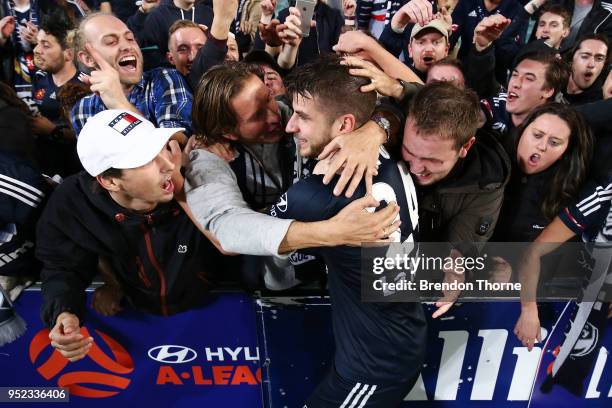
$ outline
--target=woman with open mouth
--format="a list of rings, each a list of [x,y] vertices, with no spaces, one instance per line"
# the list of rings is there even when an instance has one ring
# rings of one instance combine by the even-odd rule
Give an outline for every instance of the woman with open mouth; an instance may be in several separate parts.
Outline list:
[[[516,131],[516,138],[510,138],[506,148],[512,160],[512,176],[506,188],[504,202],[492,241],[515,242],[531,242],[552,220],[563,207],[569,204],[577,194],[586,177],[593,150],[593,137],[580,114],[568,107],[557,103],[549,103],[534,110]]]

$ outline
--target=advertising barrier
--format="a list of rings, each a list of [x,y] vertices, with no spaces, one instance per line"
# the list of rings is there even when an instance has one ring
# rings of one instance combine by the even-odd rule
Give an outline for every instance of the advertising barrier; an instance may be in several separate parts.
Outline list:
[[[136,404],[171,407],[301,407],[305,399],[327,372],[333,353],[333,340],[330,319],[330,306],[328,297],[287,297],[254,299],[241,293],[220,293],[202,308],[165,318],[127,310],[112,318],[101,317],[89,309],[82,331],[93,337],[95,344],[86,358],[71,364],[50,347],[48,332],[39,319],[40,295],[39,290],[28,290],[16,302],[15,309],[29,324],[22,338],[0,348],[0,386],[13,388],[13,399],[24,387],[62,387],[70,392],[67,407],[132,407]],[[456,305],[441,319],[429,319],[428,351],[421,375],[412,391],[404,399],[407,407],[612,407],[612,359],[608,356],[612,345],[612,322],[606,318],[607,310],[594,307],[562,366],[558,368],[554,364],[579,310],[575,303],[557,302],[541,304],[540,313],[545,340],[530,352],[518,342],[512,331],[520,310],[518,302],[473,302]],[[426,313],[430,316],[435,307],[425,304]],[[25,402],[18,406],[41,406]],[[552,370],[559,374],[551,381]]]
[[[39,317],[41,298],[39,290],[30,290],[23,293],[15,304],[16,312],[25,319],[28,325],[27,331],[22,337],[0,349],[0,386],[13,388],[34,387],[67,387],[69,391],[69,407],[132,407],[136,405],[158,407],[261,407],[261,377],[252,298],[246,295],[225,293],[214,298],[204,307],[169,317],[155,316],[128,310],[110,318],[101,317],[89,309],[81,333],[94,337],[94,345],[86,357],[78,362],[70,363],[50,346],[48,329],[44,327]]]
[[[578,396],[566,390],[567,384],[556,384],[542,387],[548,368],[554,359],[555,351],[563,340],[576,304],[566,302],[544,303],[540,310],[544,344],[539,344],[530,352],[520,344],[513,332],[520,310],[519,302],[470,302],[456,305],[439,319],[429,319],[428,350],[422,372],[413,389],[405,398],[404,407],[556,407],[612,407],[612,358],[607,358],[612,345],[612,321],[604,321],[604,328],[595,337],[592,331],[582,334],[576,354],[589,350],[597,354],[591,363],[585,361],[584,379],[580,379],[581,373],[574,368],[569,376],[573,383],[580,384]],[[304,298],[270,298],[259,300],[260,351],[265,362],[263,371],[265,407],[299,407],[329,368],[333,353],[329,299],[320,297]],[[436,309],[428,303],[425,307],[428,317]],[[532,387],[537,377],[539,383]]]

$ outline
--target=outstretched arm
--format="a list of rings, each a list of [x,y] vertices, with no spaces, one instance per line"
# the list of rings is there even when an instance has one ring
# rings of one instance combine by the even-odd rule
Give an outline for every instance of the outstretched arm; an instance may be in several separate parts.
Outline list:
[[[492,96],[498,93],[501,87],[495,78],[495,69],[496,63],[493,42],[498,39],[511,21],[500,14],[496,14],[484,18],[475,28],[472,47],[468,54],[466,68],[466,81],[477,93],[479,97],[484,98]]]
[[[412,70],[393,55],[382,47],[375,39],[360,31],[350,31],[341,35],[338,44],[334,46],[334,50],[338,53],[347,53],[375,63],[390,77],[396,79],[401,79],[407,82],[412,82],[423,83],[420,79]]]
[[[521,313],[514,330],[515,334],[525,347],[526,346],[530,352],[535,343],[541,341],[540,324],[537,307],[536,299],[537,289],[540,273],[540,261],[542,257],[552,252],[556,249],[564,242],[570,239],[575,235],[574,231],[570,230],[560,218],[556,217],[540,234],[533,243],[527,250],[518,273],[521,286]]]
[[[224,250],[237,253],[268,256],[289,252],[299,249],[319,246],[358,245],[362,242],[371,242],[389,235],[400,226],[393,222],[398,209],[395,205],[374,214],[368,214],[362,209],[376,205],[371,198],[357,200],[330,220],[308,223],[280,219],[252,211],[243,200],[234,175],[228,164],[213,154],[203,150],[195,150],[191,154],[186,175],[186,188],[187,202],[197,222],[205,229],[209,230],[218,241]]]
[[[294,67],[297,58],[298,50],[302,40],[301,19],[300,11],[294,7],[289,8],[290,15],[286,18],[285,22],[277,27],[278,36],[283,42],[280,54],[278,56],[278,64],[281,68],[289,70]]]
[[[207,34],[207,41],[202,48],[199,49],[194,60],[190,71],[188,77],[189,84],[192,90],[196,90],[200,79],[212,66],[223,63],[227,52],[227,41],[230,30],[230,26],[237,12],[238,4],[238,0],[214,0],[213,5],[213,11],[214,15],[210,30]]]

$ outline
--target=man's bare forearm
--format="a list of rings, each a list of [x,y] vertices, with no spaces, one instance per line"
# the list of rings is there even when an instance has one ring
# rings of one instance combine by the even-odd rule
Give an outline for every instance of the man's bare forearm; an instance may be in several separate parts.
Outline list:
[[[519,281],[521,284],[521,305],[523,309],[527,309],[535,307],[536,303],[537,289],[540,273],[540,254],[533,250],[528,249],[528,252],[522,262],[522,266],[519,271]]]
[[[306,223],[302,222],[294,221],[290,226],[284,238],[279,246],[279,255],[300,249],[316,247],[340,245],[334,241],[330,232],[330,226],[328,221],[323,221]]]
[[[378,46],[368,50],[373,60],[377,62],[384,72],[392,78],[401,79],[407,82],[424,83],[415,73],[415,72],[381,46]]]
[[[284,45],[278,57],[278,64],[281,68],[289,70],[294,67],[296,60],[299,47],[300,46]]]
[[[363,210],[379,205],[370,195],[354,201],[333,217],[327,220],[305,223],[296,221],[292,222],[278,248],[280,254],[300,249],[316,247],[330,247],[342,245],[359,246],[366,242],[373,242],[380,239],[385,238],[399,227],[399,223],[394,221],[400,209],[396,204],[392,203],[384,209],[373,214]]]

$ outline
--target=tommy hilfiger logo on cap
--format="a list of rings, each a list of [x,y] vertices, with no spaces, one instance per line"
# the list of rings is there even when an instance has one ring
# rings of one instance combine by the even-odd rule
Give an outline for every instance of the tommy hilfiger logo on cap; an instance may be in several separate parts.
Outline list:
[[[142,121],[127,112],[123,112],[117,116],[109,123],[109,127],[125,136],[133,129],[142,122]]]

